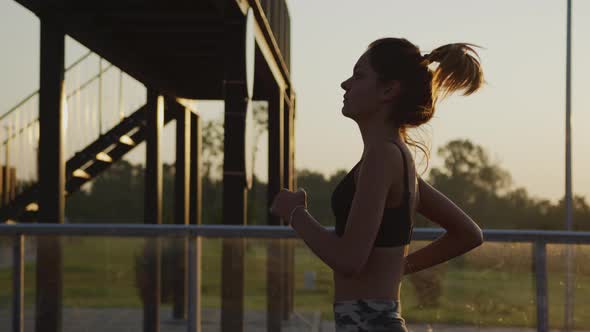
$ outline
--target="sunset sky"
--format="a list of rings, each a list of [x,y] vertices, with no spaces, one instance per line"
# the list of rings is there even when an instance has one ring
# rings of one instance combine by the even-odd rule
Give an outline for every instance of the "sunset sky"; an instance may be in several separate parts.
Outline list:
[[[479,51],[487,85],[479,92],[469,97],[453,95],[439,105],[436,115],[421,131],[432,150],[431,167],[441,165],[435,149],[452,139],[467,138],[484,147],[499,164],[512,174],[515,186],[524,187],[534,196],[555,200],[564,195],[566,0],[475,1],[471,0],[431,1],[416,1],[290,0],[289,4],[292,26],[292,76],[297,96],[296,167],[316,170],[327,176],[339,169],[350,169],[358,160],[362,152],[362,138],[355,122],[341,115],[343,91],[339,84],[351,74],[354,63],[373,39],[389,36],[406,38],[419,46],[424,53],[449,42],[469,42],[485,47]],[[0,0],[0,40],[3,46],[0,55],[0,115],[38,87],[39,73],[39,25],[37,17],[12,0]],[[572,98],[573,192],[590,198],[590,101],[586,91],[590,84],[590,63],[582,60],[590,58],[590,20],[590,1],[573,0],[573,87]],[[206,119],[221,117],[223,108],[220,102],[197,103],[196,107]],[[267,142],[262,140],[255,173],[266,181]],[[68,39],[66,51],[66,64],[70,63],[86,51],[80,45]],[[174,155],[173,149],[167,149],[164,159],[170,162]],[[131,158],[141,158],[141,151],[136,151]]]

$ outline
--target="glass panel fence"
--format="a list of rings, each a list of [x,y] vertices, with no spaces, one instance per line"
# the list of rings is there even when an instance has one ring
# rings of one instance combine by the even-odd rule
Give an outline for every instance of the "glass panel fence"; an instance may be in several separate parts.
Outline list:
[[[194,279],[199,290],[194,293],[198,319],[204,331],[221,331],[223,326],[242,326],[244,331],[268,331],[277,323],[283,331],[334,331],[333,302],[334,292],[332,271],[299,238],[189,237],[178,236],[136,237],[30,235],[24,237],[24,297],[24,331],[34,331],[36,318],[52,316],[52,291],[62,285],[62,331],[143,331],[143,325],[155,322],[153,314],[158,307],[160,331],[186,331],[190,320],[190,279]],[[533,266],[534,246],[529,242],[486,242],[473,251],[432,268],[403,277],[401,291],[402,315],[411,331],[535,331],[537,326],[536,279]],[[590,269],[586,263],[590,257],[590,245],[547,244],[546,249],[549,324],[552,329],[564,328],[565,319],[568,249],[573,283],[570,300],[573,311],[573,327],[577,330],[590,330]],[[13,283],[15,235],[5,235],[0,238],[0,331],[10,331],[12,324],[14,290]],[[412,241],[410,253],[427,245],[431,241]],[[189,264],[192,256],[195,264]]]

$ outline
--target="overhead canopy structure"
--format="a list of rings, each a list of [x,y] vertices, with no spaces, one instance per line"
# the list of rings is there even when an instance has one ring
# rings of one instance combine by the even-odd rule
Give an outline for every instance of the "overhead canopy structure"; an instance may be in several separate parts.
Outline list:
[[[65,33],[137,79],[161,91],[184,98],[199,99],[223,99],[224,54],[227,49],[225,42],[231,33],[241,33],[228,29],[232,20],[241,21],[248,8],[252,8],[256,23],[257,43],[265,52],[267,62],[280,73],[281,79],[289,84],[290,48],[290,24],[288,11],[284,0],[196,0],[192,1],[176,0],[137,1],[132,0],[81,1],[71,0],[16,0],[37,15],[52,18],[64,25]]]
[[[290,18],[285,0],[114,0],[92,1],[62,0],[15,0],[38,16],[41,23],[40,79],[38,117],[39,132],[38,147],[39,181],[0,207],[0,217],[18,218],[33,202],[38,202],[37,222],[64,223],[65,195],[77,190],[142,141],[146,143],[144,223],[162,224],[162,186],[161,139],[162,127],[171,120],[176,120],[175,224],[200,223],[200,127],[198,114],[178,104],[177,99],[216,99],[225,101],[223,181],[223,224],[247,224],[247,192],[251,182],[251,168],[248,164],[252,143],[248,139],[252,118],[251,101],[255,99],[268,101],[268,204],[282,188],[294,189],[294,137],[295,95],[290,76]],[[64,120],[64,35],[69,36],[146,86],[146,104],[105,131],[99,130],[99,137],[68,160],[64,160],[65,131]],[[37,331],[59,331],[61,327],[62,266],[60,239],[44,238],[37,242],[36,309],[35,325]],[[267,269],[268,293],[268,330],[280,330],[282,321],[293,311],[293,244],[273,243],[268,253]],[[244,287],[244,241],[228,239],[224,243],[222,257],[222,331],[243,331]],[[148,262],[142,297],[144,308],[144,331],[159,331],[161,248],[158,241],[146,241],[145,253]],[[200,286],[185,289],[186,282],[177,282],[175,286],[174,318],[186,318],[186,310],[200,311],[198,304],[185,304],[187,291],[198,293]],[[188,245],[182,244],[176,272],[181,281],[187,279]],[[268,213],[267,220],[270,225],[282,225],[283,221]],[[23,303],[22,294],[15,294],[15,303]],[[199,326],[198,321],[189,321],[188,328]],[[14,273],[22,281],[23,270]],[[191,248],[196,248],[195,239],[191,239]],[[194,277],[199,271],[190,271]],[[16,310],[22,312],[22,304]]]

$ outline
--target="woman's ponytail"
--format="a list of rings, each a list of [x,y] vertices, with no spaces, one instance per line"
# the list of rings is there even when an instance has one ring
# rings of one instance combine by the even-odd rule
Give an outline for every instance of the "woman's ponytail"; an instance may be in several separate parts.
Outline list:
[[[430,62],[436,62],[439,64],[433,72],[432,85],[432,89],[433,99],[442,98],[453,92],[460,90],[464,90],[463,95],[470,95],[479,89],[483,84],[483,74],[479,58],[473,47],[479,47],[479,46],[467,43],[455,43],[442,46],[435,49],[424,58]]]
[[[405,88],[392,112],[391,116],[400,127],[400,133],[407,143],[418,148],[423,151],[426,157],[426,168],[428,167],[429,149],[425,144],[410,138],[407,132],[408,128],[416,128],[428,122],[434,115],[437,100],[445,97],[452,92],[463,90],[463,95],[469,95],[478,90],[484,83],[482,70],[479,58],[473,47],[479,47],[468,43],[454,43],[445,45],[432,50],[430,54],[422,56],[418,47],[404,38],[381,38],[369,44],[369,58],[372,66],[381,81],[398,80],[403,81]],[[431,68],[431,63],[436,63],[436,68]]]

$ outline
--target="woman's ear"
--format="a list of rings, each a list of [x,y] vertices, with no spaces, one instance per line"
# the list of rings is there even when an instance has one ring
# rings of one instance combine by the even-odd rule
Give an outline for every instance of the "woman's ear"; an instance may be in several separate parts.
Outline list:
[[[388,102],[396,100],[401,92],[401,82],[398,80],[391,80],[384,84],[383,97],[384,101],[388,101]]]

